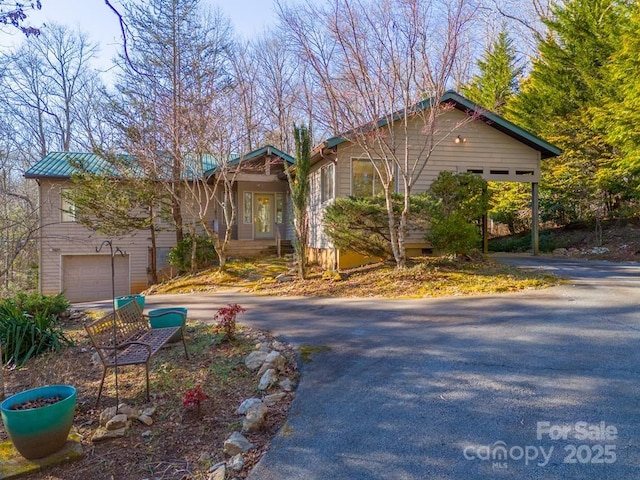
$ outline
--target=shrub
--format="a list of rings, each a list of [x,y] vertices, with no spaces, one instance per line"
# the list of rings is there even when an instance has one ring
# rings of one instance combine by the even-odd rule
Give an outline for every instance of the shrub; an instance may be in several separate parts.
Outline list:
[[[172,266],[176,267],[180,273],[183,273],[211,266],[217,262],[218,258],[211,240],[209,237],[200,235],[195,237],[196,247],[195,265],[192,264],[192,256],[193,238],[190,234],[185,234],[180,242],[174,247],[170,251],[168,256],[169,262]]]
[[[226,338],[230,340],[234,338],[236,329],[236,314],[245,312],[246,310],[238,304],[229,304],[225,307],[220,307],[214,317],[217,322],[217,330],[225,333]]]
[[[472,250],[477,249],[481,241],[481,235],[478,226],[468,221],[458,214],[449,215],[449,216],[433,218],[428,235],[432,243],[434,249],[439,252],[464,255],[469,254]]]
[[[350,250],[363,255],[387,259],[393,258],[391,244],[385,200],[384,196],[378,195],[370,197],[358,197],[338,198],[327,208],[324,219],[325,231],[327,235],[338,249]],[[423,195],[411,196],[410,203],[409,230],[423,228],[426,224],[426,199]],[[394,211],[399,214],[403,206],[403,195],[393,195],[393,202]]]
[[[39,293],[34,293],[28,294],[21,292],[13,297],[3,300],[0,305],[13,305],[20,310],[32,316],[42,313],[58,316],[63,313],[69,308],[70,304],[62,293],[52,296],[43,295]]]
[[[38,294],[27,295],[20,294],[0,302],[0,341],[2,345],[2,362],[18,366],[22,366],[32,357],[48,351],[55,351],[72,342],[66,338],[58,320],[58,315],[68,308],[68,303],[61,294],[51,297]]]
[[[199,385],[186,391],[183,397],[183,408],[193,408],[194,406],[197,408],[198,416],[200,415],[200,410],[201,402],[205,400],[210,398],[202,389]]]
[[[473,173],[454,173],[445,171],[440,173],[431,186],[428,193],[430,204],[429,208],[431,223],[426,237],[433,245],[435,250],[445,253],[460,255],[466,255],[479,246],[481,238],[477,222],[488,208],[487,182]]]

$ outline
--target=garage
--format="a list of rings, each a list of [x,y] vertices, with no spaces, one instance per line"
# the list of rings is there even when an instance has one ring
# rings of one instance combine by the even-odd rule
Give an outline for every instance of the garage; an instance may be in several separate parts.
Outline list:
[[[62,259],[62,288],[67,299],[72,302],[81,302],[108,299],[112,297],[111,268],[111,257],[107,255],[64,255]],[[130,291],[129,256],[116,255],[114,259],[115,273],[115,296],[128,295]]]

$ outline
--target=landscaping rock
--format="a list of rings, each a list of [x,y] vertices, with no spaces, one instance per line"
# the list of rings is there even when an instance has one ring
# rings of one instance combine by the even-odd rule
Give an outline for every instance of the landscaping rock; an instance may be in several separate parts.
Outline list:
[[[246,414],[248,409],[253,405],[257,403],[261,403],[262,401],[261,399],[257,398],[250,398],[243,401],[238,408],[236,412],[237,414],[242,415]]]
[[[127,426],[128,418],[127,414],[118,414],[113,417],[109,420],[107,422],[105,426],[106,430],[117,430],[123,428]]]
[[[240,432],[235,432],[223,443],[223,451],[226,455],[231,456],[237,455],[239,453],[245,453],[252,449],[255,446],[247,440]]]
[[[145,415],[141,415],[137,417],[137,420],[145,425],[149,426],[153,424],[153,419],[149,416]]]
[[[270,395],[268,395],[264,397],[264,404],[268,407],[272,407],[284,399],[287,395],[286,393],[282,392],[278,393],[277,393]]]
[[[267,356],[258,373],[258,376],[262,376],[267,370],[271,368],[279,372],[284,372],[286,365],[286,360],[279,352],[274,350],[270,352]]]
[[[225,480],[226,476],[226,465],[223,463],[212,473],[208,476],[208,480]]]
[[[140,414],[138,410],[126,404],[122,403],[118,406],[118,413],[127,415],[128,418],[131,419],[137,418]]]
[[[293,386],[292,382],[290,378],[285,378],[279,382],[280,387],[284,390],[284,391],[289,392],[293,390]]]
[[[156,408],[154,407],[148,407],[143,410],[142,415],[145,415],[151,417],[155,414],[156,410]]]
[[[242,431],[251,433],[260,431],[263,428],[268,410],[267,406],[261,402],[253,405],[247,410],[245,418],[243,421]]]
[[[265,361],[267,357],[268,353],[266,350],[259,350],[250,353],[245,359],[245,364],[248,369],[252,370],[256,370],[260,368]]]
[[[229,460],[228,465],[230,469],[237,472],[241,471],[244,467],[244,459],[242,455],[243,454],[238,454],[234,456]]]
[[[267,390],[269,388],[277,382],[277,375],[275,369],[267,369],[261,377],[258,386],[258,390],[263,391]]]
[[[107,422],[113,418],[116,414],[116,407],[109,407],[101,412],[99,422],[102,427],[106,426]]]
[[[99,427],[94,433],[91,440],[93,443],[97,443],[103,441],[116,438],[124,437],[126,434],[127,428],[125,427],[115,430],[108,430],[103,427]]]
[[[96,352],[98,351],[94,352],[91,358],[91,361],[93,365],[102,365],[102,361],[100,356],[98,352]]]

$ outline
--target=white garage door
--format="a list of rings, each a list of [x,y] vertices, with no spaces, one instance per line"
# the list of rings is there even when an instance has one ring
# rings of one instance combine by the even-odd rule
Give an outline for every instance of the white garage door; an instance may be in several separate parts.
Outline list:
[[[67,299],[72,302],[81,302],[108,299],[112,297],[111,268],[111,258],[107,255],[69,255],[63,257],[62,264],[63,290]],[[114,259],[115,273],[115,295],[120,296],[130,294],[129,273],[129,256],[116,255]]]

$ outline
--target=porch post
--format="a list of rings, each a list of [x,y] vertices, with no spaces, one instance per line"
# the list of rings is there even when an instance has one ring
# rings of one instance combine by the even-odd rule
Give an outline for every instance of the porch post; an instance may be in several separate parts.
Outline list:
[[[535,256],[539,255],[539,206],[538,183],[533,181],[532,186],[532,198],[531,202],[532,214],[532,225],[531,229],[532,241],[532,255]]]
[[[489,247],[488,236],[488,215],[485,211],[482,216],[482,227],[483,249],[483,254],[488,254],[489,250],[488,245]]]

